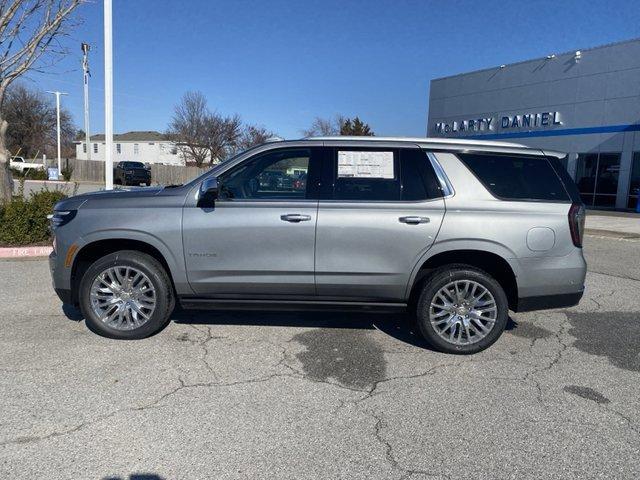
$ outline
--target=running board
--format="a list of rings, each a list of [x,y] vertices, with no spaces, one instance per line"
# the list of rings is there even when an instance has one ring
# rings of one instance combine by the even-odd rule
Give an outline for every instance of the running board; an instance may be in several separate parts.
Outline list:
[[[361,311],[386,313],[406,310],[407,304],[401,303],[357,302],[322,301],[304,300],[261,300],[219,299],[187,297],[179,299],[182,308],[187,309],[222,310],[259,310],[282,311],[298,311],[302,310],[313,311]]]

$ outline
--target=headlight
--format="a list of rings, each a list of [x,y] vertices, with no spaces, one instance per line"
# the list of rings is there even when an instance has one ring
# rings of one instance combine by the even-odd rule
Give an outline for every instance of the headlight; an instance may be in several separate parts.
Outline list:
[[[50,222],[50,227],[52,231],[68,223],[76,216],[77,210],[63,210],[61,211],[56,211],[55,210],[53,214],[46,216]]]

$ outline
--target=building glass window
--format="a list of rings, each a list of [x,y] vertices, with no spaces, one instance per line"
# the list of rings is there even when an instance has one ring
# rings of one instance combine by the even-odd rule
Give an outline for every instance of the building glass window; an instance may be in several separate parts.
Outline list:
[[[605,207],[615,207],[620,167],[620,153],[601,153],[599,154],[582,154],[578,155],[577,163],[576,180],[583,202],[588,206]]]
[[[640,152],[635,152],[633,156],[629,193],[627,207],[631,209],[637,209],[637,203],[640,197]]]
[[[97,154],[98,152],[98,145],[99,144],[95,143],[93,145],[93,152]]]
[[[118,143],[116,145],[116,150],[117,154],[121,154],[121,145],[122,144]]]
[[[87,144],[85,143],[82,144],[83,152],[84,153],[86,154],[87,152]]]
[[[133,152],[135,155],[139,154],[139,145],[140,144],[134,143],[133,148]]]

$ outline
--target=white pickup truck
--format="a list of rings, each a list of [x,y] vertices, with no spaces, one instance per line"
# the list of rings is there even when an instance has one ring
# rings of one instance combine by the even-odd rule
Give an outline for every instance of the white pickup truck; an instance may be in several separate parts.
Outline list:
[[[30,169],[43,170],[45,169],[45,165],[38,163],[33,163],[25,162],[25,158],[16,156],[10,159],[10,167],[22,171]]]

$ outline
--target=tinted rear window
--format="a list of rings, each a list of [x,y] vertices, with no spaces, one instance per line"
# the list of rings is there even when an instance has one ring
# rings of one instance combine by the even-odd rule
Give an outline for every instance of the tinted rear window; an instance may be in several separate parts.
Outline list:
[[[568,194],[555,171],[546,158],[521,156],[482,154],[458,154],[459,157],[494,196],[502,199],[525,200],[558,201],[564,202],[569,200]]]

